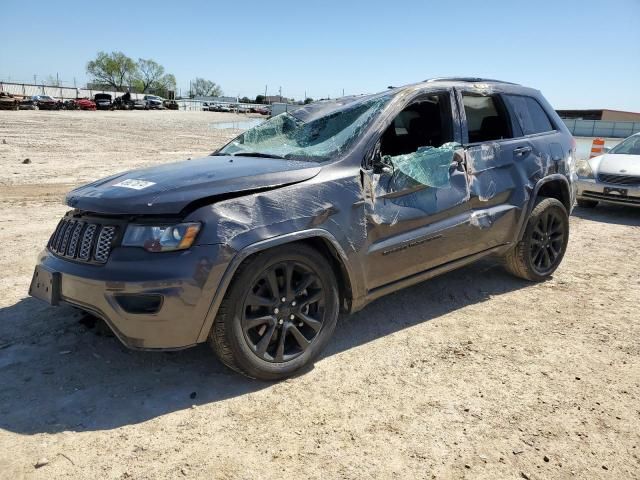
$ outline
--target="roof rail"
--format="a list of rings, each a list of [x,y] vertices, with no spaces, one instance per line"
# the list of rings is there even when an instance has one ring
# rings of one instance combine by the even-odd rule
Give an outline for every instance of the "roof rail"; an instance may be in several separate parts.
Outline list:
[[[508,82],[499,80],[491,79],[476,77],[438,77],[434,78],[425,80],[425,82],[449,81],[454,82],[462,82],[477,83],[482,82],[501,83],[515,85],[519,85],[512,82]]]

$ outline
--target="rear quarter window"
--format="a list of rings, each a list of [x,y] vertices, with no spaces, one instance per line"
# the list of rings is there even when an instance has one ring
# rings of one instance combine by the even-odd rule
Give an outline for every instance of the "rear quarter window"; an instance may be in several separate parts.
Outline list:
[[[536,99],[531,97],[518,95],[504,95],[505,100],[516,117],[522,130],[525,135],[529,135],[554,131],[555,129],[548,116]]]

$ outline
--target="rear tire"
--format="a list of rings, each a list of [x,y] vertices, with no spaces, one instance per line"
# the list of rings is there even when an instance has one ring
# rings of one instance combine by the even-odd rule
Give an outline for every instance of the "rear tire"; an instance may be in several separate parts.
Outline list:
[[[560,201],[554,198],[541,197],[536,203],[529,217],[524,235],[521,241],[505,254],[505,267],[511,274],[524,279],[537,282],[547,280],[561,263],[567,247],[569,235],[569,218],[565,207]]]
[[[579,207],[586,208],[594,208],[598,205],[598,201],[589,200],[577,199],[577,204]]]
[[[262,380],[278,380],[293,375],[310,364],[325,347],[334,331],[339,311],[339,295],[335,275],[327,259],[316,250],[304,244],[278,246],[247,258],[238,268],[221,304],[209,335],[209,343],[218,358],[228,367],[246,376]]]

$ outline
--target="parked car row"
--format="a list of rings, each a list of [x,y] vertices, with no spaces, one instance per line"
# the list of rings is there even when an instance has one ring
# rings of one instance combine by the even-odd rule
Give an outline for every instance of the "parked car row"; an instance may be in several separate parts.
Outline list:
[[[269,116],[271,113],[271,105],[257,106],[252,106],[240,104],[224,104],[203,102],[202,111],[223,112],[246,113],[256,113]]]
[[[168,100],[155,95],[145,95],[140,99],[133,99],[129,93],[114,97],[111,93],[96,93],[92,99],[87,97],[68,100],[57,99],[48,95],[39,95],[29,96],[15,95],[0,91],[0,109],[9,110],[132,110],[160,110],[165,109],[178,110],[180,105],[174,100]],[[270,105],[258,106],[253,106],[241,104],[228,104],[204,102],[202,107],[203,111],[241,113],[255,113],[268,116],[272,113]]]
[[[94,96],[94,101],[98,110],[112,110],[116,109],[125,110],[148,110],[155,109],[159,110],[166,109],[177,110],[179,107],[175,100],[167,100],[155,95],[146,95],[141,99],[132,99],[130,94],[128,93],[114,99],[111,94],[105,93],[99,93]]]
[[[126,93],[121,96],[113,98],[112,94],[104,93],[97,93],[92,100],[88,97],[66,100],[57,99],[48,95],[23,96],[0,92],[0,109],[7,110],[113,110],[138,110],[163,109],[178,110],[180,105],[174,100],[167,100],[155,95],[146,95],[141,99],[132,99],[130,94]]]

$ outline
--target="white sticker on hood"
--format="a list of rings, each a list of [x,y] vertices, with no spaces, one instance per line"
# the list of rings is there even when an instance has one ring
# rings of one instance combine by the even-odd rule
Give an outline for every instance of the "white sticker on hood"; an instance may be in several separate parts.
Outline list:
[[[135,179],[127,179],[111,186],[118,187],[129,188],[137,190],[141,190],[156,184],[153,182]]]

